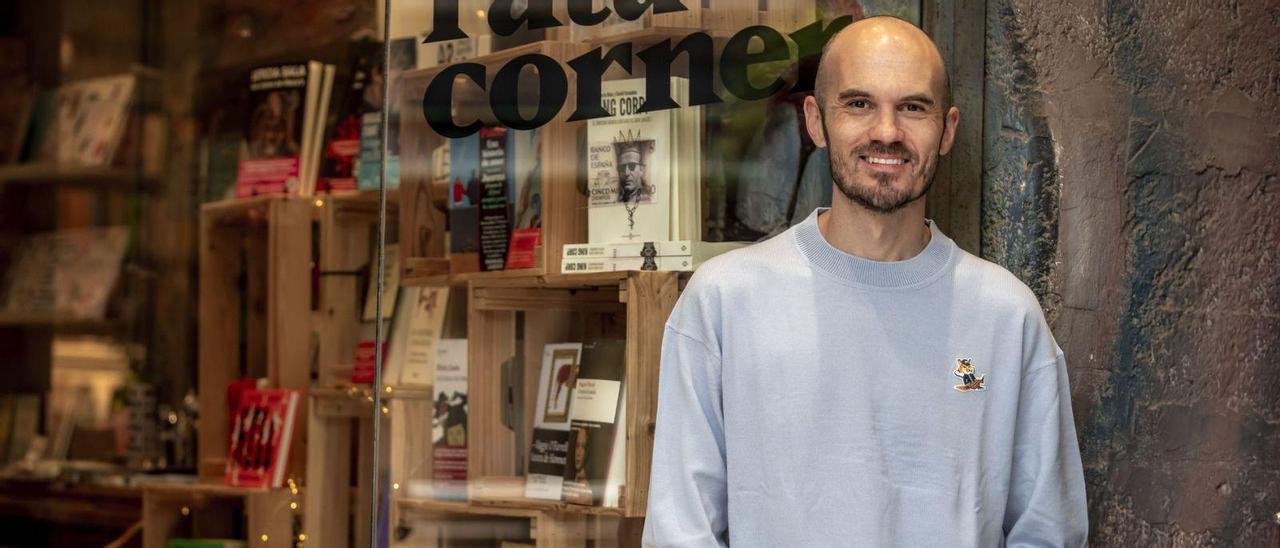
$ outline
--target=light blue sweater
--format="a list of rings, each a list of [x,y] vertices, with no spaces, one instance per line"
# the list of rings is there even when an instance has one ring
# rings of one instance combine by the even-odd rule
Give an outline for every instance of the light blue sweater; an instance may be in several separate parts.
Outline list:
[[[703,265],[688,284],[666,326],[662,351],[656,432],[644,542],[646,546],[883,547],[1083,546],[1087,531],[1085,488],[1072,414],[1064,359],[1030,290],[1006,270],[963,251],[931,224],[932,239],[919,255],[901,262],[878,262],[849,255],[831,246],[818,230],[816,212],[799,225],[767,241],[717,257]]]

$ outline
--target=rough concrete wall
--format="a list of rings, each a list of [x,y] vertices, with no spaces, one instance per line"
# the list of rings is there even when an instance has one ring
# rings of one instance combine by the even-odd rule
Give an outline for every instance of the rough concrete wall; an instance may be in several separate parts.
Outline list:
[[[984,253],[1020,275],[1040,294],[1068,359],[1088,484],[1094,546],[1268,546],[1278,542],[1274,516],[1280,505],[1280,189],[1280,3],[1266,0],[1170,1],[992,0],[988,2],[988,110],[984,191]]]

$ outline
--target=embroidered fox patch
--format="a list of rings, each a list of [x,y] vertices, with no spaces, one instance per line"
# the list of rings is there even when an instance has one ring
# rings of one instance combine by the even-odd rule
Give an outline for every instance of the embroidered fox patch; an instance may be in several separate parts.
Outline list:
[[[969,358],[961,358],[956,360],[956,367],[953,374],[961,379],[963,384],[953,386],[955,390],[964,392],[973,391],[981,391],[985,389],[985,376],[977,376],[975,367]]]

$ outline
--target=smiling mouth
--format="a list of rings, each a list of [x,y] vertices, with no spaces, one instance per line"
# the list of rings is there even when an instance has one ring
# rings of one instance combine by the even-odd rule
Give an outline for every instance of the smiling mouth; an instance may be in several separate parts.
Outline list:
[[[859,158],[870,164],[878,166],[888,166],[888,167],[905,165],[909,160],[902,158],[864,155]]]

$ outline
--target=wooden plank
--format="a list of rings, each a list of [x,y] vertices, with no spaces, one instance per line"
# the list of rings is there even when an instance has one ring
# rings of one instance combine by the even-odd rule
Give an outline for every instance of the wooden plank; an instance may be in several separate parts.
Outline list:
[[[420,498],[403,498],[396,501],[398,506],[410,513],[421,515],[452,515],[456,516],[479,515],[522,518],[537,518],[541,511],[532,509],[491,506],[477,506],[464,502],[448,501]]]
[[[578,514],[565,514],[548,512],[540,515],[536,521],[535,541],[538,548],[562,548],[585,547],[587,538],[586,531],[586,516]]]
[[[354,546],[371,546],[371,526],[373,517],[372,478],[376,464],[372,461],[373,451],[372,418],[358,420],[357,445],[357,452],[355,509],[353,525],[353,532]]]
[[[269,328],[268,353],[269,376],[273,386],[305,390],[310,384],[310,346],[311,326],[305,319],[311,308],[311,213],[312,203],[305,200],[278,200],[273,202],[268,235],[268,292],[270,300],[267,307]]]
[[[954,51],[959,52],[951,57],[951,68],[954,101],[961,113],[961,122],[957,129],[956,144],[952,152],[952,188],[949,235],[961,248],[980,256],[981,230],[981,205],[984,143],[983,139],[985,115],[985,42],[986,3],[981,0],[956,0],[955,5]]]
[[[320,406],[317,401],[313,405],[308,424],[309,439],[307,460],[309,465],[307,469],[303,524],[308,546],[325,548],[346,546],[349,532],[349,517],[351,511],[350,486],[352,420],[344,418],[332,419],[319,416]]]
[[[648,487],[653,446],[653,436],[656,414],[659,369],[662,337],[665,323],[673,310],[678,296],[678,276],[674,273],[650,272],[638,272],[632,274],[628,281],[626,364],[625,381],[627,388],[626,460],[627,466],[624,507],[626,516],[632,517],[643,516],[647,505]]]
[[[376,204],[350,201],[330,200],[320,210],[320,267],[321,271],[320,318],[317,363],[319,386],[336,386],[350,381],[359,333],[359,318],[364,295],[360,289],[360,273],[365,271],[371,257],[371,236],[377,224]]]
[[[207,217],[216,224],[260,225],[265,223],[269,212],[270,203],[282,198],[270,196],[262,196],[251,198],[226,200],[202,204],[200,208],[202,217]]]
[[[171,500],[160,497],[149,496],[144,493],[143,500],[143,531],[142,542],[143,548],[166,548],[168,539],[183,516],[178,505]]]
[[[693,28],[704,31],[708,30],[721,31],[725,33],[732,33],[759,23],[758,1],[730,0],[710,0],[708,9],[702,10],[702,21],[699,25],[697,22]],[[666,15],[654,17],[656,21]]]
[[[587,242],[587,197],[578,184],[578,159],[580,154],[578,134],[584,130],[583,122],[566,122],[571,109],[564,109],[554,122],[542,129],[541,145],[542,187],[542,212],[543,228],[540,270],[545,273],[560,273],[560,259],[564,245]],[[576,86],[570,81],[568,104],[576,104]],[[560,54],[567,56],[571,53],[567,49]]]
[[[473,293],[475,310],[482,311],[550,310],[611,313],[625,310],[624,306],[619,300],[617,287],[605,287],[588,290],[509,288],[476,288]]]
[[[402,153],[401,176],[402,197],[400,222],[398,228],[403,258],[445,258],[445,245],[448,184],[437,187],[433,182],[440,177],[447,177],[448,173],[432,173],[431,165],[433,150],[446,142],[434,134],[423,116],[401,116],[401,143]],[[420,112],[421,95],[404,97],[403,106],[404,112]]]
[[[199,274],[199,314],[202,319],[198,333],[198,361],[197,376],[202,398],[202,418],[198,432],[199,473],[201,477],[220,480],[223,476],[229,432],[226,387],[236,378],[239,365],[239,323],[241,295],[237,286],[237,274],[241,267],[241,244],[238,229],[218,226],[206,215],[202,214],[200,224]]]
[[[393,497],[398,498],[404,496],[412,482],[429,483],[432,478],[432,440],[428,428],[433,410],[433,401],[428,398],[393,398],[385,401],[390,410],[390,443],[389,458]]]
[[[251,493],[245,496],[245,510],[247,517],[248,542],[253,546],[262,546],[274,548],[285,548],[294,546],[292,510],[288,504],[293,500],[289,490],[285,489],[274,490]]]
[[[783,33],[789,33],[817,20],[817,10],[814,0],[767,0],[766,8],[759,13],[760,23]]]
[[[244,371],[237,374],[235,378],[268,378],[272,386],[278,386],[275,379],[271,379],[268,362],[270,330],[268,317],[269,269],[270,258],[268,248],[268,234],[261,230],[244,230],[245,292],[244,298],[246,305]],[[206,321],[231,321],[231,317],[215,319],[205,317]],[[228,410],[231,414],[237,410]]]
[[[298,416],[307,417],[308,400],[305,393],[310,385],[312,327],[309,321],[311,314],[312,202],[308,200],[276,200],[271,203],[271,216],[268,231],[268,304],[267,308],[268,334],[268,376],[272,386],[299,390],[303,397],[299,403]],[[288,473],[292,477],[303,477],[305,473],[307,431],[304,427],[295,429],[290,455]]]
[[[514,432],[506,428],[501,421],[502,400],[499,387],[502,363],[515,354],[515,313],[507,311],[483,311],[476,308],[475,288],[471,288],[472,297],[468,299],[468,438],[467,475],[469,480],[492,475],[513,475],[515,470],[514,453]]]
[[[984,119],[983,109],[985,78],[985,56],[973,53],[985,51],[985,3],[974,0],[947,1],[931,0],[923,3],[923,27],[935,41],[950,72],[954,105],[962,112],[951,154],[940,159],[932,188],[926,202],[927,215],[962,248],[976,254],[980,251],[981,210],[982,142]]]

